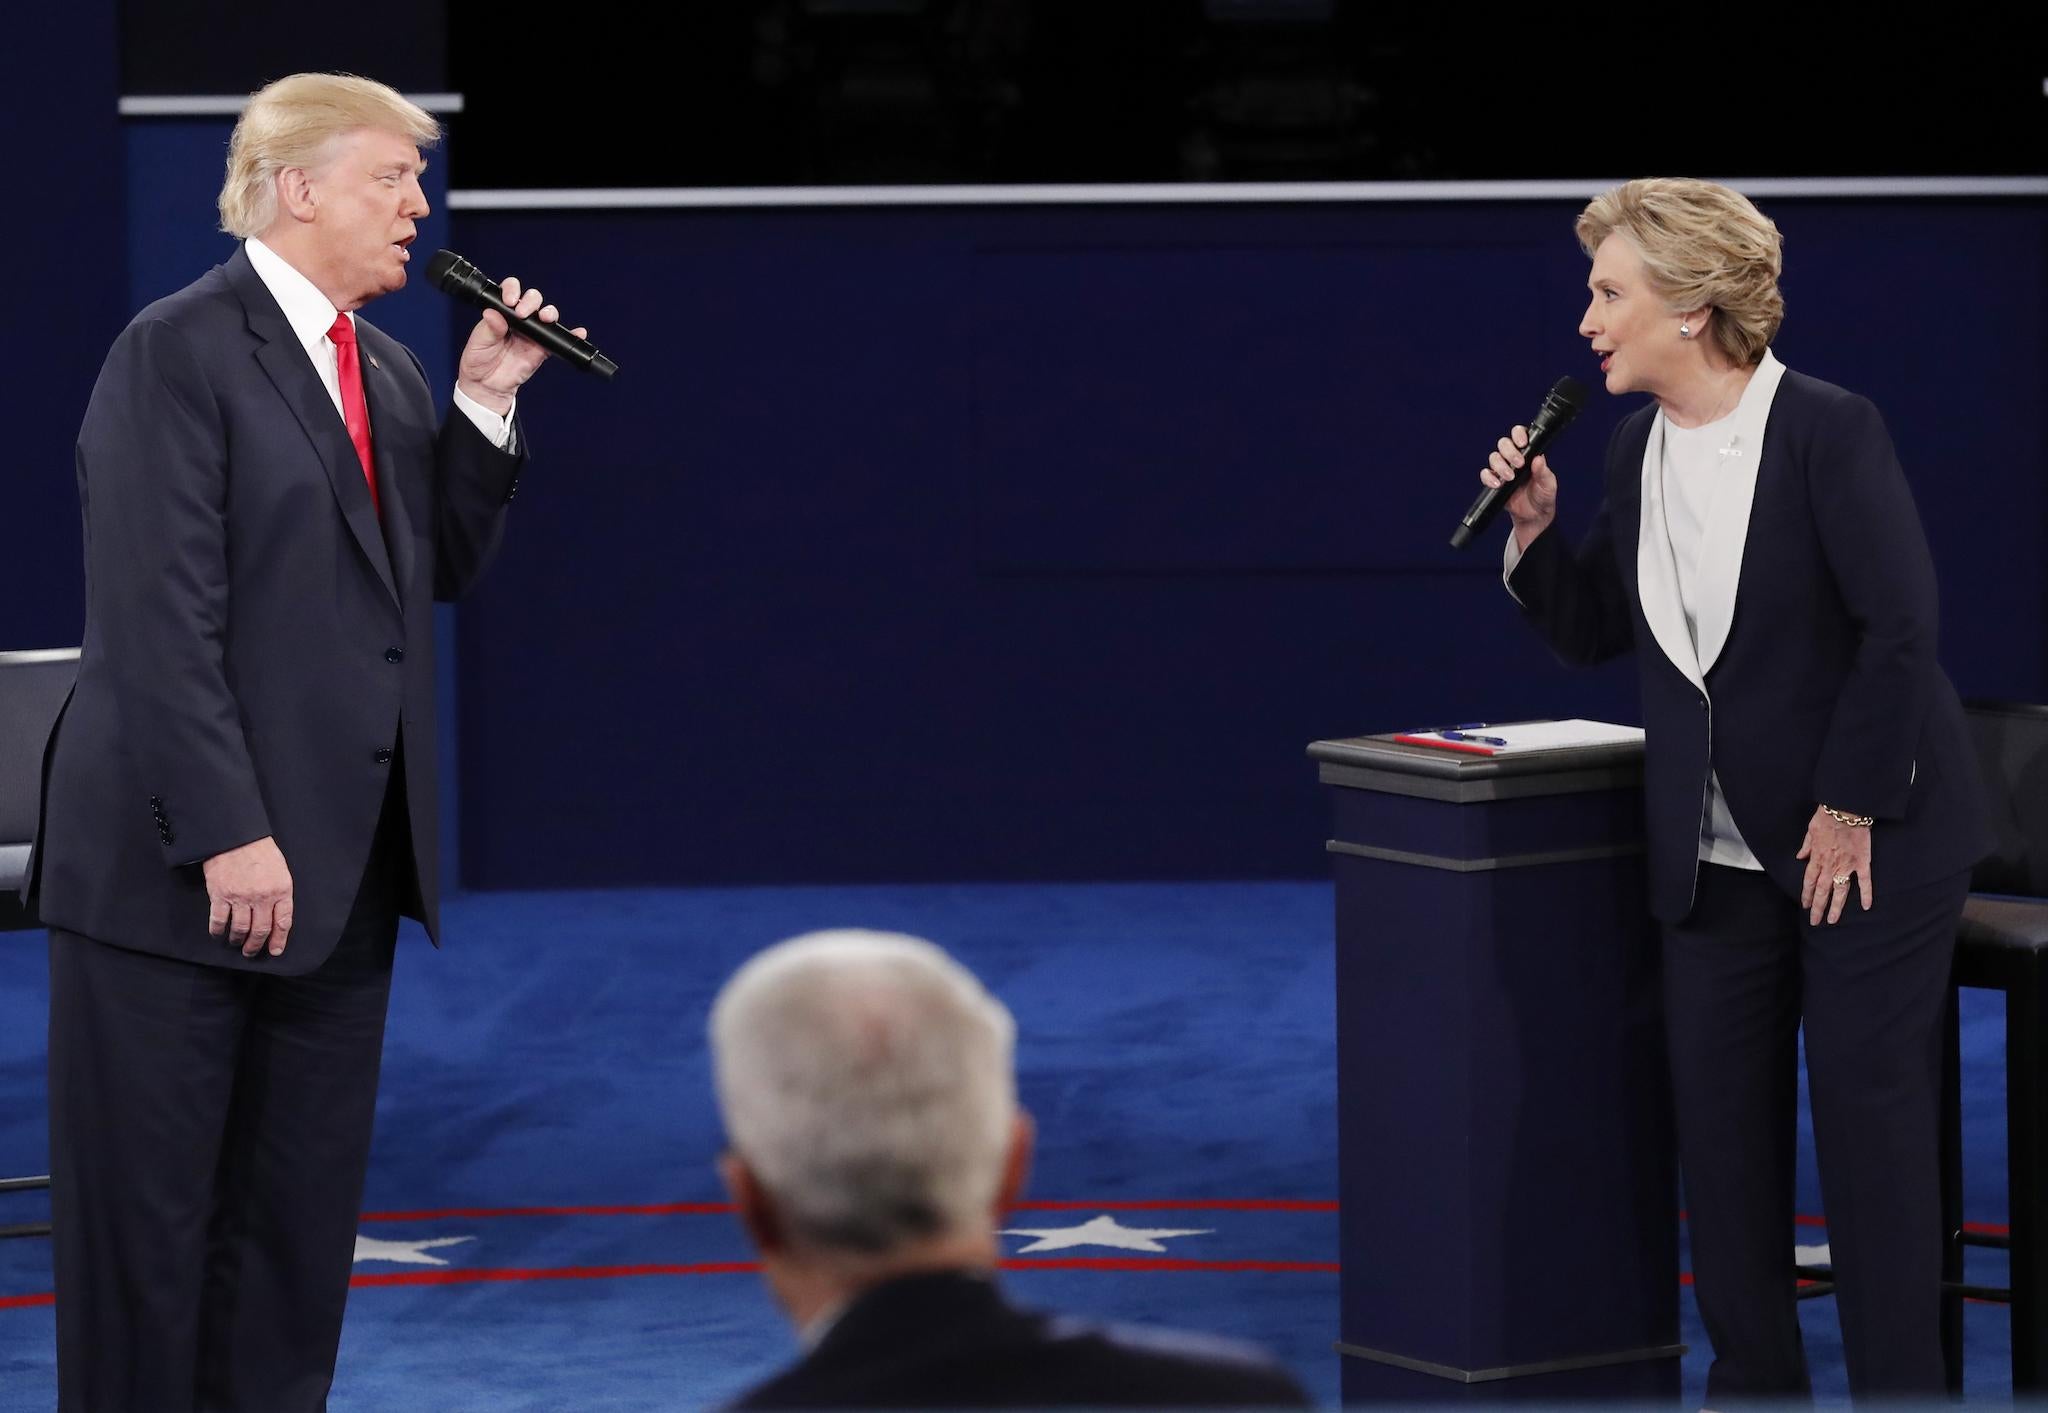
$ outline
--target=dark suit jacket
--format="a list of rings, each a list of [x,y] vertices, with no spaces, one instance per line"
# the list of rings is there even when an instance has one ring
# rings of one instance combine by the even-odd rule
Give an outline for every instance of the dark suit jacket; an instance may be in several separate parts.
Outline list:
[[[438,861],[432,600],[461,594],[491,559],[525,456],[495,449],[459,410],[438,427],[426,375],[412,353],[359,317],[357,327],[382,505],[381,528],[341,416],[269,291],[240,249],[228,262],[140,313],[116,341],[98,378],[78,440],[76,462],[85,533],[87,615],[77,682],[46,753],[43,819],[30,877],[46,923],[120,946],[194,961],[296,974],[315,968],[332,950],[363,875],[392,771],[402,763],[422,921],[436,931]],[[208,901],[199,864],[210,856],[271,834],[292,873],[296,919],[285,955],[251,961],[207,934]]]
[[[803,1360],[731,1405],[738,1409],[839,1408],[1309,1407],[1298,1383],[1261,1355],[1236,1344],[1200,1336],[1096,1327],[1017,1309],[1006,1303],[992,1277],[959,1272],[905,1277],[878,1286],[856,1297]]]
[[[1881,416],[1867,398],[1787,370],[1770,409],[1728,637],[1700,693],[1658,646],[1645,619],[1637,579],[1642,462],[1656,411],[1648,405],[1621,423],[1607,449],[1605,502],[1576,554],[1551,530],[1532,541],[1509,581],[1526,612],[1565,661],[1590,664],[1637,646],[1646,734],[1646,804],[1652,910],[1667,923],[1682,919],[1692,904],[1708,772],[1716,771],[1736,827],[1775,883],[1796,897],[1805,866],[1795,858],[1817,804],[1873,817],[1872,868],[1876,896],[1965,870],[1992,847],[1979,776],[1956,692],[1936,662],[1937,596],[1933,565],[1916,509]]]

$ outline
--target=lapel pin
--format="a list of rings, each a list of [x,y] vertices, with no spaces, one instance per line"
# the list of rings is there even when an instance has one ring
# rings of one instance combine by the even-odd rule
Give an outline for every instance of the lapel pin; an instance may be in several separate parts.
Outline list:
[[[369,358],[370,365],[374,369],[381,370],[381,364],[373,353]]]

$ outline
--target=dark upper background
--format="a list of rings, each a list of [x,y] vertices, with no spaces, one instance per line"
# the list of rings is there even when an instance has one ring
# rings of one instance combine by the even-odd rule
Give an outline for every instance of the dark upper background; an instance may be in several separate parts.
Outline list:
[[[468,106],[454,124],[465,187],[636,186],[958,182],[1554,178],[1658,172],[1755,176],[2039,173],[2048,154],[2042,19],[1985,7],[1913,12],[1887,25],[1868,7],[1830,33],[1810,35],[1737,6],[1697,10],[1691,29],[1645,22],[1638,11],[1434,6],[1440,19],[1366,0],[693,0],[660,6],[560,5],[521,14],[499,3],[366,0],[348,34],[320,36],[319,66],[367,71],[409,91],[460,91]],[[123,8],[122,75],[126,93],[238,93],[308,63],[303,5],[153,2]]]
[[[0,389],[10,411],[0,647],[75,643],[83,611],[71,445],[100,358],[126,318],[227,254],[210,209],[230,117],[119,118],[119,94],[240,94],[296,69],[358,69],[415,92],[461,92],[425,238],[543,284],[625,369],[609,387],[551,369],[521,400],[535,454],[499,565],[454,621],[462,875],[473,886],[827,879],[1312,875],[1322,871],[1323,804],[1301,747],[1309,738],[1480,716],[1633,714],[1630,667],[1568,673],[1518,623],[1499,586],[1497,548],[1445,549],[1483,447],[1562,371],[1592,371],[1574,327],[1585,294],[1570,218],[1598,181],[1656,171],[1737,177],[2042,173],[2047,102],[2039,25],[1938,11],[1848,44],[1788,40],[1781,26],[1728,7],[1660,36],[1621,12],[1402,19],[1361,4],[837,0],[558,7],[523,18],[500,6],[358,0],[345,33],[294,4],[73,1],[10,12],[0,118],[16,200],[0,241],[11,280]],[[1942,574],[1942,656],[1965,694],[2048,698],[2048,464],[2037,411],[2048,376],[2048,199],[1773,196],[1762,203],[1787,234],[1785,361],[1871,395],[1892,426]],[[442,188],[1142,181],[1194,179],[1563,178],[1555,200],[1219,204],[929,207],[448,212]],[[445,384],[459,314],[418,286],[374,308]],[[1597,398],[1560,448],[1570,528],[1592,512],[1584,476],[1629,399]]]

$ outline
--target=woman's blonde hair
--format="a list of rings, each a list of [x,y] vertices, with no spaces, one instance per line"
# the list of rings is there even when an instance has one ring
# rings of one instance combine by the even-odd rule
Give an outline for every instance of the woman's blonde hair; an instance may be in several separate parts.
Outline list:
[[[277,218],[275,175],[290,167],[313,168],[323,160],[328,143],[347,132],[367,128],[408,136],[417,148],[436,145],[442,132],[434,117],[385,84],[353,75],[334,73],[302,73],[273,82],[252,96],[230,137],[226,173],[218,201],[222,230],[241,239],[262,234]]]
[[[1784,320],[1784,301],[1777,284],[1782,271],[1782,237],[1777,227],[1743,195],[1724,185],[1693,179],[1637,179],[1597,196],[1578,217],[1574,230],[1589,258],[1611,234],[1621,234],[1641,257],[1651,286],[1673,312],[1712,307],[1710,329],[1719,347],[1740,366],[1757,365]]]

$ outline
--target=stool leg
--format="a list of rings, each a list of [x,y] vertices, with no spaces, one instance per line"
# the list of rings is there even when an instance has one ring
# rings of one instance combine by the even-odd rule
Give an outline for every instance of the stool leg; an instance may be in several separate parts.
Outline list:
[[[1964,1270],[1964,1250],[1958,1238],[1963,1222],[1959,1008],[1957,989],[1951,984],[1944,1020],[1940,1105],[1940,1178],[1942,1237],[1942,1279],[1945,1285],[1962,1281]],[[1960,1295],[1945,1287],[1941,1301],[1941,1341],[1947,1384],[1951,1394],[1961,1394],[1964,1359],[1964,1303]]]
[[[2048,975],[2039,952],[2032,953],[2025,973],[2007,992],[2007,1122],[2011,1255],[2013,1384],[2016,1398],[2048,1391],[2048,1260],[2048,1153],[2048,1116],[2041,1108],[2048,1095],[2048,1049],[2041,1028],[2048,1011]]]

